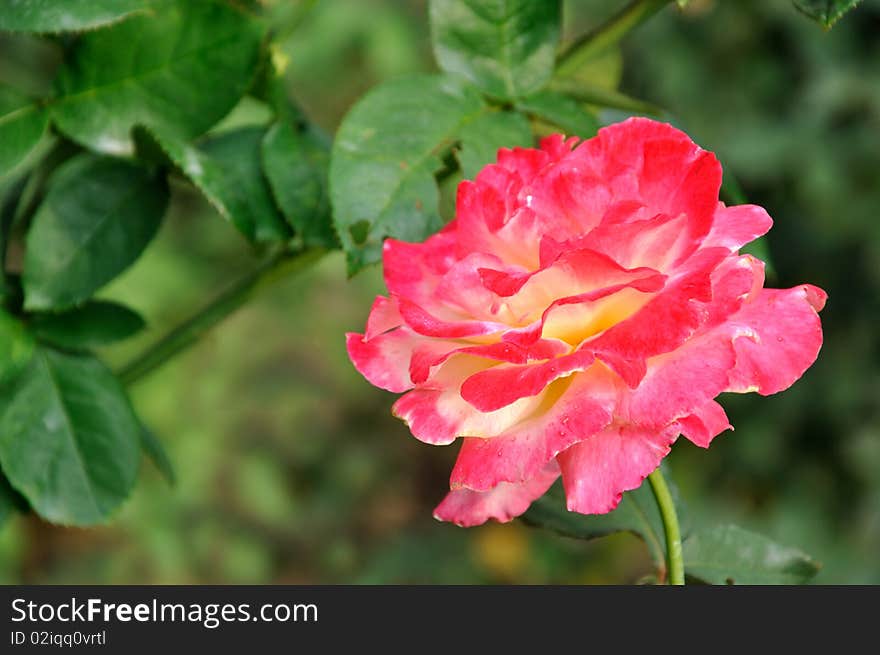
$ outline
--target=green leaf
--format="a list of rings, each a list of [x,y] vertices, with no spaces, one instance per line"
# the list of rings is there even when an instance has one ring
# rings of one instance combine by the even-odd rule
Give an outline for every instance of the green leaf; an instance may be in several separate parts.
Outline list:
[[[0,388],[14,380],[29,363],[33,355],[34,347],[33,340],[26,330],[23,324],[5,312],[0,309]]]
[[[198,146],[189,144],[164,131],[139,127],[134,131],[139,150],[143,142],[154,141],[188,179],[197,187],[220,214],[251,241],[269,242],[287,239],[291,232],[275,206],[268,184],[262,173],[261,146],[266,129],[259,127],[247,127],[220,134],[203,142]]]
[[[24,495],[37,513],[51,522],[73,525],[91,525],[106,520],[129,494],[135,482],[140,459],[140,427],[122,388],[111,372],[92,356],[67,354],[39,347],[27,368],[0,392],[0,465],[14,488]]]
[[[48,123],[48,113],[43,107],[27,97],[8,87],[0,85],[0,177],[10,171],[26,157],[39,142],[45,133]]]
[[[30,330],[38,339],[64,348],[75,349],[86,349],[101,346],[130,337],[144,328],[146,322],[139,314],[120,304],[104,301],[90,301],[82,306],[62,313],[43,313],[32,315],[30,323]]]
[[[4,184],[0,185],[0,306],[11,306],[13,298],[17,291],[10,282],[10,275],[6,270],[7,254],[10,236],[16,213],[28,183],[29,175],[24,175],[14,180],[6,180]]]
[[[382,241],[387,236],[409,241],[420,241],[443,226],[438,210],[438,190],[433,175],[442,165],[440,155],[456,141],[463,127],[486,112],[487,108],[474,88],[451,76],[413,75],[389,81],[375,88],[354,105],[340,125],[332,150],[329,179],[334,223],[347,256],[349,274],[381,260]]]
[[[0,13],[0,30],[9,31],[51,33],[89,29],[117,21],[136,12],[143,12],[156,2],[149,0],[6,0]]]
[[[168,203],[168,191],[165,179],[142,168],[120,160],[83,154],[67,162],[53,176],[46,197],[36,214],[27,237],[23,279],[26,309],[30,310],[63,309],[81,302],[133,263],[156,233]]]
[[[485,165],[496,162],[498,149],[504,147],[533,146],[533,137],[530,124],[527,118],[520,113],[512,111],[498,111],[484,114],[464,126],[460,132],[461,149],[458,153],[458,159],[465,178],[473,178]]]
[[[289,223],[307,246],[316,246],[330,249],[338,247],[339,243],[332,224],[328,188],[329,149],[317,135],[310,131],[298,132],[289,122],[278,122],[269,129],[262,142],[262,164],[275,200]]]
[[[564,94],[548,90],[543,90],[522,99],[516,103],[517,108],[536,117],[560,128],[569,135],[576,136],[586,139],[595,135],[599,126],[596,117],[584,108],[575,100]]]
[[[862,0],[792,0],[795,7],[804,14],[821,24],[825,29],[829,29],[845,14],[856,7]]]
[[[683,541],[683,554],[686,574],[713,584],[735,584],[758,585],[783,584],[804,584],[819,571],[819,565],[808,556],[796,549],[782,546],[763,536],[746,530],[734,525],[725,525],[695,532]]]
[[[26,511],[28,507],[27,502],[10,484],[5,475],[0,470],[0,530],[16,511]]]
[[[291,232],[275,206],[268,183],[262,172],[262,143],[267,129],[260,127],[246,127],[218,135],[199,144],[199,149],[218,164],[224,178],[221,183],[226,187],[218,194],[226,199],[226,206],[231,207],[254,226],[254,240],[259,241],[276,241],[290,238]]]
[[[435,56],[441,68],[445,71],[464,75],[486,93],[496,98],[509,99],[520,97],[538,89],[546,83],[552,75],[556,50],[560,33],[561,1],[555,0],[430,0],[431,31]]]
[[[150,16],[136,16],[108,28],[85,34],[76,42],[70,56],[65,59],[56,79],[57,102],[53,105],[52,116],[58,128],[73,139],[90,148],[107,153],[130,154],[133,149],[130,132],[135,124],[163,128],[182,138],[189,138],[204,132],[229,112],[246,91],[254,75],[259,55],[261,31],[254,20],[224,4],[200,1],[173,4]]]
[[[169,484],[176,485],[176,474],[171,460],[158,437],[145,425],[141,425],[140,438],[141,436],[141,446],[143,450]]]
[[[661,517],[649,485],[646,481],[637,489],[625,493],[616,509],[606,514],[596,515],[585,515],[568,511],[561,484],[557,482],[547,494],[535,501],[521,518],[528,524],[549,529],[562,535],[584,540],[589,540],[620,532],[629,532],[635,534],[646,543],[657,566],[665,566],[665,533]]]

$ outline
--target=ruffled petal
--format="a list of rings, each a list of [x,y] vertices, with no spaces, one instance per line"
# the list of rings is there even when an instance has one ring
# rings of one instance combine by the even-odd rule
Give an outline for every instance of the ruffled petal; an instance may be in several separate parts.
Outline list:
[[[815,360],[822,345],[823,335],[818,313],[824,306],[827,296],[823,290],[811,285],[803,285],[790,289],[763,289],[731,319],[731,328],[735,331],[736,366],[730,375],[728,390],[736,392],[756,391],[762,395],[769,395],[784,390],[793,384]]]
[[[594,363],[595,357],[592,352],[584,350],[538,364],[524,365],[501,365],[479,371],[468,377],[461,386],[460,394],[465,401],[481,412],[489,412],[498,410],[526,398],[538,395],[553,381],[587,369]]]
[[[720,202],[715,213],[711,229],[703,243],[704,247],[720,246],[726,248],[732,252],[736,252],[744,245],[767,233],[772,226],[773,221],[764,208],[754,205],[740,205],[728,207]]]
[[[409,243],[389,238],[383,242],[383,267],[385,283],[391,294],[430,306],[433,301],[433,294],[442,277],[457,260],[455,227],[456,221],[452,221],[440,232],[432,236],[422,243]]]
[[[392,299],[382,296],[376,296],[368,318],[366,329],[364,335],[364,340],[370,340],[376,336],[389,331],[400,326],[403,322],[398,309],[397,303]]]
[[[450,443],[460,436],[492,437],[502,433],[534,412],[541,402],[544,393],[512,403],[495,411],[484,412],[476,409],[461,397],[460,389],[462,381],[485,366],[485,361],[479,358],[459,354],[445,362],[432,377],[429,383],[421,385],[397,400],[391,409],[394,415],[405,421],[416,438],[430,444],[441,445]]]
[[[358,371],[373,385],[395,393],[400,393],[413,388],[409,373],[409,364],[412,352],[419,342],[418,337],[407,330],[401,328],[377,336],[368,340],[362,334],[346,333],[346,344],[349,357]]]
[[[534,478],[520,483],[499,483],[495,488],[483,492],[461,489],[450,491],[434,512],[434,516],[437,520],[452,522],[462,527],[470,527],[482,524],[491,519],[504,523],[524,513],[533,501],[543,495],[559,476],[559,469],[554,460]]]
[[[721,167],[714,155],[700,148],[683,132],[667,124],[637,117],[600,129],[596,138],[586,141],[573,151],[571,158],[581,159],[609,185],[616,199],[630,198],[638,200],[653,210],[654,214],[662,213],[671,216],[686,215],[688,219],[688,234],[694,238],[701,238],[709,232],[716,207],[721,183]]]
[[[716,401],[710,401],[694,413],[678,420],[682,435],[698,446],[708,448],[712,440],[724,431],[733,429],[723,408]]]
[[[480,491],[489,489],[501,482],[519,482],[531,478],[559,453],[602,430],[611,422],[619,391],[615,376],[603,366],[597,365],[587,371],[553,383],[548,389],[540,408],[533,416],[497,436],[487,439],[465,438],[451,477],[451,488],[463,487]]]
[[[645,371],[644,362],[647,358],[673,350],[695,333],[709,315],[707,304],[712,298],[711,273],[729,253],[718,247],[697,252],[689,261],[689,266],[668,282],[665,288],[650,301],[637,313],[611,327],[585,344],[626,380],[627,384],[635,389]]]
[[[624,492],[639,487],[644,479],[659,466],[660,462],[668,453],[679,432],[678,426],[674,425],[655,431],[644,430],[632,425],[615,426],[576,444],[558,456],[569,511],[587,514],[600,514],[609,512],[617,506]]]

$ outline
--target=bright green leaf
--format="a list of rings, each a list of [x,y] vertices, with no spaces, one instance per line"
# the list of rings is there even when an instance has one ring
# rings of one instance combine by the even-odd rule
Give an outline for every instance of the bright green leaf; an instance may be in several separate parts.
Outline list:
[[[35,353],[28,367],[0,392],[0,465],[14,488],[24,495],[37,513],[48,521],[71,525],[92,525],[106,520],[129,494],[135,482],[140,459],[140,427],[123,390],[113,375],[96,358],[85,355],[71,355],[40,348]]]
[[[262,161],[265,174],[268,179],[274,198],[290,224],[306,245],[330,248],[338,247],[338,241],[332,224],[328,190],[329,149],[312,131],[298,132],[289,122],[279,122],[272,126],[264,137],[262,145]]]
[[[528,524],[552,530],[561,535],[585,540],[589,540],[620,532],[629,532],[636,535],[646,543],[657,565],[664,566],[665,556],[665,535],[662,521],[649,484],[645,482],[637,489],[625,493],[616,509],[606,514],[596,515],[585,515],[568,511],[561,484],[557,483],[548,493],[534,502],[522,518]]]
[[[856,7],[861,0],[792,0],[795,7],[807,16],[820,23],[824,28],[829,29],[845,14]]]
[[[137,128],[134,133],[140,151],[141,143],[154,141],[180,170],[204,195],[220,214],[251,241],[266,242],[284,240],[290,236],[290,230],[276,208],[267,182],[262,173],[261,146],[265,130],[260,127],[247,127],[214,136],[197,146],[176,138],[171,134],[154,129]]]
[[[204,132],[229,112],[246,91],[253,78],[259,54],[261,31],[254,20],[227,5],[200,1],[174,4],[152,15],[136,16],[108,28],[84,34],[76,43],[56,77],[57,102],[53,106],[52,116],[59,129],[78,142],[102,152],[128,154],[133,150],[130,131],[137,124],[161,128],[183,138],[190,138]]]
[[[0,13],[0,30],[45,33],[51,33],[89,29],[117,21],[136,12],[143,12],[156,2],[149,0],[6,0]]]
[[[146,426],[142,424],[140,433],[141,441],[141,446],[143,450],[169,484],[173,485],[176,484],[176,474],[170,458],[158,437]]]
[[[6,86],[0,86],[0,177],[11,170],[26,157],[42,138],[48,124],[48,112],[34,101]]]
[[[0,388],[14,380],[29,363],[33,355],[34,345],[32,338],[27,332],[23,324],[2,310],[0,310]]]
[[[80,303],[134,262],[157,231],[168,202],[168,189],[164,179],[140,167],[115,159],[81,155],[64,164],[53,176],[47,195],[35,216],[27,238],[23,278],[26,308],[30,310],[61,309]]]
[[[556,49],[560,35],[561,1],[555,0],[430,0],[431,31],[435,56],[441,68],[445,71],[464,75],[486,93],[497,98],[510,99],[525,95],[540,88],[552,76]]]
[[[581,106],[578,102],[566,95],[548,90],[543,90],[524,98],[517,102],[517,107],[522,110],[562,129],[566,134],[584,139],[589,138],[595,135],[599,126],[596,117]]]
[[[533,146],[533,137],[530,124],[527,118],[520,113],[511,111],[488,112],[463,126],[460,132],[461,149],[457,155],[465,178],[473,178],[486,165],[496,161],[498,149],[504,147]]]
[[[725,525],[695,532],[683,542],[683,554],[686,574],[713,584],[735,584],[758,585],[783,584],[803,584],[810,580],[819,570],[819,565],[808,556],[796,549],[782,546],[763,536],[743,529],[734,525]]]
[[[143,318],[131,309],[116,303],[104,301],[90,301],[81,306],[62,313],[43,313],[32,315],[30,322],[31,333],[41,340],[64,348],[77,349],[86,349],[100,346],[127,338],[139,332],[145,325]]]
[[[334,223],[347,256],[349,273],[353,274],[365,266],[381,260],[382,240],[387,236],[409,241],[420,241],[443,226],[438,211],[438,190],[433,175],[441,166],[440,155],[456,141],[463,127],[488,110],[473,87],[449,76],[413,75],[389,81],[375,88],[354,105],[340,126],[332,150],[329,180]]]

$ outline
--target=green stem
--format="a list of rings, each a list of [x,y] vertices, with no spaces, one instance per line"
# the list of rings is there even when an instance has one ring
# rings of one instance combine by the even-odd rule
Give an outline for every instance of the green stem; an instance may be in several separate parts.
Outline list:
[[[298,251],[283,250],[269,257],[254,270],[236,282],[211,302],[172,330],[120,369],[117,374],[122,383],[127,386],[139,380],[197,341],[214,326],[237,310],[258,292],[286,275],[300,271],[319,259],[326,251],[322,249],[315,248]]]
[[[668,486],[659,466],[648,478],[661,515],[665,533],[667,564],[667,578],[670,585],[685,585],[681,535],[675,505]]]
[[[570,75],[577,70],[586,62],[616,43],[631,30],[655,14],[672,0],[633,0],[619,12],[592,31],[587,33],[569,45],[558,57],[556,71],[559,76]]]
[[[560,78],[552,80],[549,85],[549,89],[565,94],[579,102],[602,107],[612,108],[634,113],[645,114],[657,117],[661,117],[664,113],[662,109],[652,104],[626,95],[614,90],[605,89],[581,83],[573,79]]]

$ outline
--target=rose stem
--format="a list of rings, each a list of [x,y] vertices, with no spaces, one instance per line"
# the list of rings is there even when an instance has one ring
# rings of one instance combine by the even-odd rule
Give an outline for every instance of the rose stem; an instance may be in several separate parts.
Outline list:
[[[678,519],[671,493],[659,466],[655,471],[648,476],[651,487],[660,512],[665,532],[668,582],[671,585],[685,585],[681,537]]]

